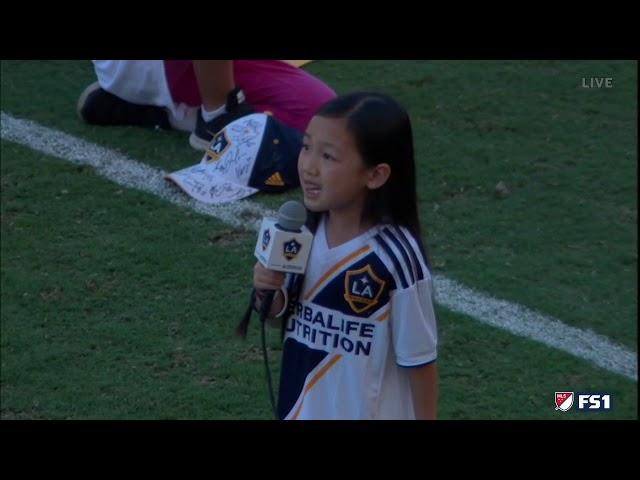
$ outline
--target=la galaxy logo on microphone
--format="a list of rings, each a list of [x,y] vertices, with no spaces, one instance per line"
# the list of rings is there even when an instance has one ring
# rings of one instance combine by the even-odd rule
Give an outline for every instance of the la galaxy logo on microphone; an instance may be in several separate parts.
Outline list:
[[[226,135],[226,129],[223,129],[214,136],[208,148],[206,153],[207,157],[207,162],[211,163],[216,161],[220,159],[224,152],[230,147],[231,143]]]
[[[302,245],[298,242],[294,238],[283,244],[283,251],[284,255],[287,260],[291,260],[296,257],[300,250]]]
[[[262,250],[266,250],[267,247],[270,241],[271,236],[270,233],[270,232],[268,228],[264,230],[262,237]]]
[[[356,270],[350,270],[346,272],[345,279],[345,290],[344,297],[353,311],[359,314],[364,312],[374,307],[378,302],[378,300],[384,290],[385,282],[378,277],[372,269],[371,265],[367,264],[366,266]]]

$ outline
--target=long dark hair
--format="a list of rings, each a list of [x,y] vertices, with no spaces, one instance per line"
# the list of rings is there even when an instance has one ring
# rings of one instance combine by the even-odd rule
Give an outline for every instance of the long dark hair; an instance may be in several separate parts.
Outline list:
[[[421,238],[421,228],[417,206],[416,176],[412,128],[408,113],[401,105],[388,95],[374,92],[355,92],[337,97],[322,106],[315,115],[327,118],[344,118],[347,122],[347,130],[352,134],[359,152],[366,166],[372,167],[385,162],[391,167],[390,178],[379,188],[368,192],[363,213],[363,217],[375,223],[389,223],[405,227],[413,234],[428,262],[425,248]]]

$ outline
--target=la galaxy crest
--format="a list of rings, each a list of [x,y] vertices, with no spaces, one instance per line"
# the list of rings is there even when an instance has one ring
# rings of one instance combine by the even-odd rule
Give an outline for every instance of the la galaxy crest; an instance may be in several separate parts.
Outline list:
[[[219,160],[226,150],[230,147],[231,143],[226,135],[226,128],[215,134],[208,148],[206,153],[207,157],[207,162],[211,163]]]
[[[368,264],[360,269],[347,271],[345,277],[345,289],[344,298],[355,313],[360,314],[372,309],[377,303],[384,289],[386,282],[378,277],[373,270],[370,264]]]
[[[264,230],[262,237],[262,250],[265,251],[270,241],[271,235],[270,236],[270,231],[268,228]]]
[[[302,246],[295,238],[283,243],[283,254],[287,260],[291,260],[296,257],[300,250]]]

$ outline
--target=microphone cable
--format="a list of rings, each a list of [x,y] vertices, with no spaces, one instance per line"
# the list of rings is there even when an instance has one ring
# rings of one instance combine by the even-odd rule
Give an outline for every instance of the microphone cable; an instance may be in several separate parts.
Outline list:
[[[266,328],[265,326],[267,318],[273,302],[275,291],[269,289],[266,293],[261,306],[259,319],[261,324],[261,339],[265,368],[270,399],[275,420],[278,420],[278,417],[275,400],[270,369],[268,361],[268,357],[266,343]]]
[[[266,321],[273,302],[275,291],[269,290],[265,293],[259,314],[259,318],[261,326],[261,341],[269,394],[274,417],[277,421],[279,418],[277,412],[274,392],[273,390],[272,379],[268,359],[266,343]],[[252,288],[249,304],[241,320],[236,329],[236,334],[243,338],[246,338],[248,327],[252,313],[255,310],[256,290]]]

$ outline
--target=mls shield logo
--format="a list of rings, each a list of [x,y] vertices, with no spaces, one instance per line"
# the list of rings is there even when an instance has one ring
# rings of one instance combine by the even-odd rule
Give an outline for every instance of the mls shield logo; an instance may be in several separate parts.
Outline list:
[[[208,148],[206,153],[207,157],[207,162],[209,163],[217,161],[229,147],[231,144],[226,135],[226,129],[223,129],[214,136]]]
[[[555,404],[556,406],[555,410],[568,411],[573,404],[574,396],[574,392],[555,392]]]
[[[371,265],[367,264],[366,266],[356,270],[348,270],[345,276],[345,289],[344,298],[355,313],[361,314],[373,308],[378,302],[378,300],[382,293],[385,285],[385,281],[381,280],[372,269]]]
[[[291,260],[296,257],[300,250],[302,245],[294,239],[291,240],[283,244],[283,254],[287,260]]]
[[[265,251],[270,241],[270,233],[269,229],[265,229],[262,236],[262,250]]]

